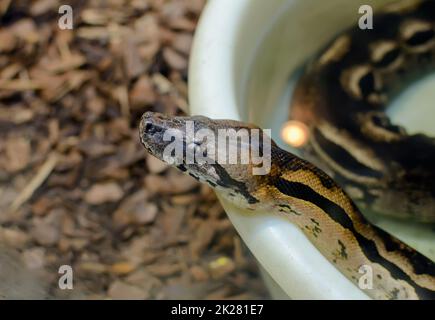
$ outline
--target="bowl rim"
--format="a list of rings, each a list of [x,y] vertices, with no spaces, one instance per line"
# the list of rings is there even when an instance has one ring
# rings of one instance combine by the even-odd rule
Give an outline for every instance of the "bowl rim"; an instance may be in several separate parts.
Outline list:
[[[298,299],[368,299],[367,295],[360,290],[340,273],[335,267],[322,256],[301,231],[287,221],[277,218],[271,223],[264,217],[248,218],[231,204],[220,198],[221,203],[233,224],[244,241],[264,268],[281,287],[288,296]],[[250,6],[261,0],[209,0],[200,18],[195,34],[190,58],[188,90],[190,109],[191,114],[199,114],[213,118],[241,120],[239,109],[234,68],[236,63],[237,56],[235,52],[238,44],[239,31],[244,22],[242,18]],[[275,246],[278,250],[259,253],[258,245],[252,234],[262,222],[268,224],[258,237],[263,241],[275,241]],[[319,263],[323,263],[321,268],[324,276],[314,275],[312,270],[302,270],[303,266],[296,259],[304,260],[318,268]],[[307,249],[298,255],[293,256],[296,244],[305,245]],[[277,237],[277,233],[287,233],[288,244]],[[272,266],[266,262],[271,259],[277,259],[279,265]],[[320,255],[313,257],[303,257],[307,250],[311,250],[312,255]],[[282,278],[282,268],[288,268],[287,274]],[[292,284],[299,282],[299,293]],[[276,4],[285,2],[281,0],[273,0]],[[288,223],[277,228],[283,221]],[[289,253],[284,259],[282,252]]]

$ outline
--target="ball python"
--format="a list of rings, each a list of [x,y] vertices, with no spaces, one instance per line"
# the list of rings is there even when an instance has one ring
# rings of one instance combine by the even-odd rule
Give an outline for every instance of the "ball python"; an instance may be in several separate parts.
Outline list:
[[[339,35],[322,50],[309,64],[297,84],[291,101],[290,118],[305,123],[310,131],[308,144],[301,149],[303,158],[308,159],[331,175],[351,196],[376,212],[400,218],[410,218],[423,222],[435,222],[435,138],[420,134],[408,134],[404,128],[391,122],[385,112],[389,102],[411,82],[435,69],[435,0],[403,0],[388,5],[373,16],[373,29],[360,29],[357,24]]]
[[[175,166],[180,170],[217,190],[222,197],[241,208],[252,211],[252,215],[257,210],[283,216],[299,227],[322,254],[342,273],[355,284],[359,283],[361,266],[370,267],[373,275],[373,285],[371,289],[363,289],[367,294],[376,299],[435,299],[435,263],[392,236],[369,223],[342,188],[322,170],[310,163],[280,148],[272,140],[270,144],[270,170],[264,175],[252,175],[253,168],[259,164],[250,161],[244,163],[228,164],[224,161],[206,161],[200,164],[186,159],[189,150],[199,150],[206,158],[215,159],[208,151],[209,139],[192,139],[187,136],[187,123],[193,123],[193,131],[197,133],[206,129],[217,137],[220,130],[261,130],[256,126],[232,120],[215,120],[202,116],[167,116],[159,113],[145,112],[142,117],[139,125],[140,139],[146,150],[152,155]],[[181,153],[173,155],[174,161],[167,157],[167,147],[173,143]],[[247,150],[253,142],[252,138],[246,143],[238,143],[239,149]],[[264,155],[264,138],[257,140],[257,145]],[[164,136],[168,130],[172,131],[174,139]]]

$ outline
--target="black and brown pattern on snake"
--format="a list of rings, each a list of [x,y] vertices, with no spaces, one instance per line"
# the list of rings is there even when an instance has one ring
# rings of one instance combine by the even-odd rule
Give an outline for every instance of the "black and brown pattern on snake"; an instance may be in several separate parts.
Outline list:
[[[435,69],[435,0],[422,1],[408,0],[393,3],[374,15],[373,29],[362,30],[355,26],[338,36],[309,66],[297,85],[291,105],[291,119],[302,121],[308,125],[311,133],[309,143],[304,149],[304,156],[330,174],[340,185],[371,207],[374,211],[397,217],[410,218],[425,222],[435,222],[435,139],[422,134],[408,135],[404,128],[391,123],[385,112],[389,101],[411,82]]]
[[[253,163],[243,164],[232,164],[207,162],[203,164],[187,163],[184,156],[177,160],[184,162],[176,167],[193,176],[217,190],[221,196],[237,206],[253,213],[260,211],[283,216],[298,226],[325,257],[352,282],[357,285],[362,274],[358,272],[362,266],[369,266],[373,272],[373,289],[363,289],[366,294],[376,299],[435,299],[435,266],[434,262],[368,222],[343,190],[324,172],[310,163],[280,148],[272,141],[271,154],[271,168],[267,175],[252,175]],[[217,135],[220,129],[243,129],[250,130],[257,127],[232,120],[213,120],[202,116],[182,117],[174,117],[148,112],[143,115],[140,124],[140,139],[145,148],[153,155],[162,160],[168,160],[163,156],[165,148],[171,143],[178,143],[183,151],[193,147],[205,151],[206,141],[187,141],[186,136],[186,121],[193,121],[195,133],[205,128]],[[177,131],[181,138],[177,140],[164,140],[164,132],[169,129]],[[250,146],[240,143],[239,152]]]
[[[375,30],[352,30],[341,35],[325,50],[302,79],[295,94],[292,116],[310,125],[312,129],[311,146],[317,156],[328,163],[338,180],[348,184],[369,188],[374,202],[379,207],[396,209],[394,202],[421,220],[431,220],[434,212],[433,197],[435,179],[433,175],[435,152],[433,139],[420,135],[407,135],[403,129],[390,123],[383,111],[388,100],[418,73],[433,67],[435,6],[434,1],[414,2],[410,5],[401,5],[375,18]],[[200,165],[183,163],[178,168],[219,191],[223,197],[244,209],[266,211],[284,216],[300,227],[322,254],[356,285],[361,276],[359,272],[361,265],[370,266],[373,271],[373,288],[364,291],[375,299],[435,299],[435,263],[366,221],[352,201],[338,184],[319,168],[272,144],[272,166],[268,175],[252,176],[253,164],[233,165],[218,163]],[[209,129],[216,133],[220,129],[251,129],[255,126],[230,120],[213,120],[203,117],[169,117],[147,112],[141,120],[140,131],[141,141],[150,153],[163,160],[163,150],[170,143],[162,138],[166,129],[175,129],[185,133],[186,120],[195,121],[195,130]],[[186,140],[181,142],[183,150],[188,147]],[[201,147],[202,142],[196,141],[194,147]],[[399,203],[405,194],[407,202]]]

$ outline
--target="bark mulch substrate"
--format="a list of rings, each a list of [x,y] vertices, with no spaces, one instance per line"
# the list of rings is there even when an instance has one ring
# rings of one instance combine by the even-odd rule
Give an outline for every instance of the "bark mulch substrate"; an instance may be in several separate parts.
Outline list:
[[[133,298],[144,299],[263,298],[267,296],[254,262],[245,249],[211,190],[146,154],[138,139],[138,120],[146,109],[175,115],[187,110],[187,67],[193,32],[204,4],[204,0],[149,0],[69,1],[73,8],[74,30],[61,30],[58,26],[60,0],[27,1],[2,0],[0,7],[0,298]],[[59,290],[60,265],[71,265],[73,270],[74,290]]]

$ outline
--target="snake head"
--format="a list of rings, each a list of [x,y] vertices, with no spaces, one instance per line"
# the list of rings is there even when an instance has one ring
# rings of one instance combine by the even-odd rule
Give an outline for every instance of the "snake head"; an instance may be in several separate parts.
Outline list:
[[[154,112],[145,112],[141,119],[139,128],[141,141],[148,152],[159,159],[184,171],[183,166],[186,170],[188,164],[195,164],[202,155],[200,163],[205,165],[211,161],[207,151],[208,143],[213,144],[214,141],[204,140],[208,138],[201,134],[205,129],[212,133],[210,125],[213,121],[211,119],[201,116],[184,117],[182,116],[168,116]],[[190,167],[191,171],[195,171],[193,167]]]
[[[243,203],[252,204],[256,202],[251,191],[255,189],[260,176],[266,176],[270,167],[271,157],[270,150],[271,146],[275,146],[269,136],[256,126],[232,120],[215,120],[202,116],[167,116],[152,112],[145,112],[140,121],[140,140],[150,154],[190,175],[200,181],[208,184],[222,193],[239,198]]]

